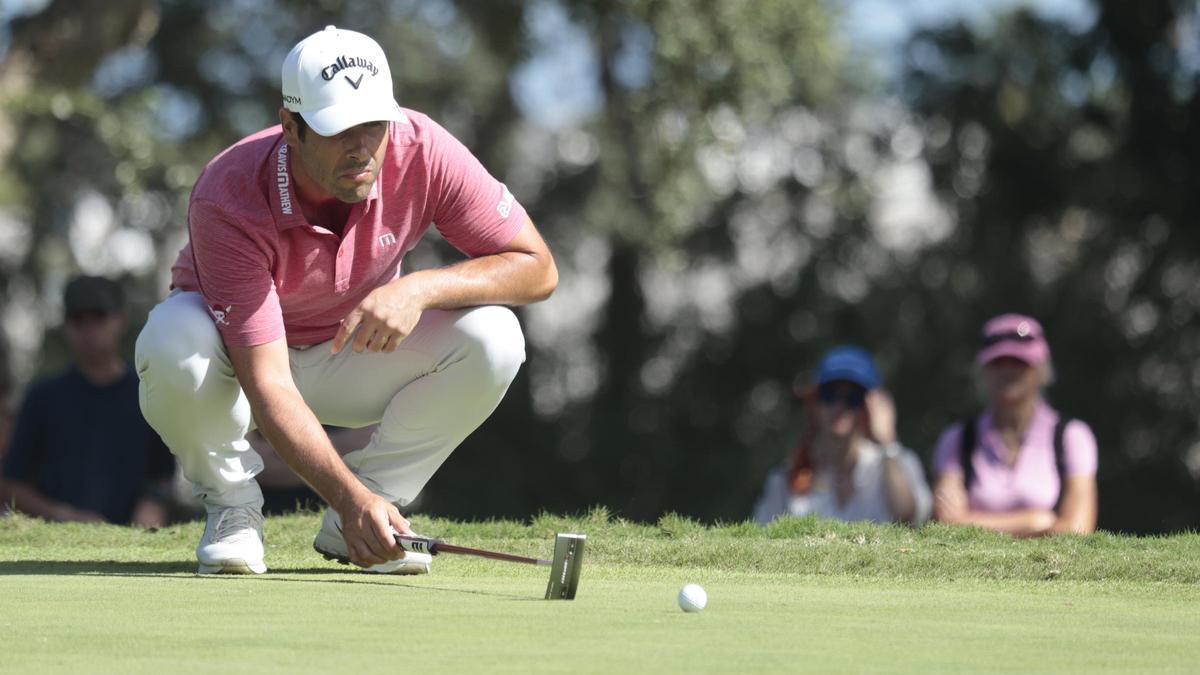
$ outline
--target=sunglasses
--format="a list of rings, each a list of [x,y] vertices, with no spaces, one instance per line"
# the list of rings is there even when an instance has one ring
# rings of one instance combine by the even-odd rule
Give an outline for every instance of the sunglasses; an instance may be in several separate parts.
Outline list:
[[[825,405],[832,406],[838,403],[842,403],[846,408],[853,409],[860,409],[864,407],[866,391],[860,388],[854,388],[843,391],[839,391],[839,387],[828,385],[823,385],[818,387],[817,392],[817,397],[820,402]]]

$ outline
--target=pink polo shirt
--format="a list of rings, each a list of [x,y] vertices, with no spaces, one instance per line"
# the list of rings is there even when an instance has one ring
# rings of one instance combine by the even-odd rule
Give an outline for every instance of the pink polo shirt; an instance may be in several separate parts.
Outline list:
[[[1007,512],[1029,508],[1052,510],[1057,502],[1060,490],[1060,481],[1054,459],[1053,437],[1059,414],[1045,403],[1039,402],[1021,446],[1015,465],[1010,467],[1002,460],[1003,442],[993,425],[991,412],[986,412],[977,419],[976,449],[972,457],[975,479],[969,490],[969,505],[972,510],[991,512]],[[1090,476],[1096,474],[1098,463],[1097,442],[1089,426],[1080,420],[1072,420],[1064,429],[1064,463],[1067,476]],[[946,429],[939,439],[934,460],[935,471],[939,476],[945,472],[961,473],[960,450],[962,427],[960,423]]]
[[[229,147],[208,164],[192,191],[188,216],[190,242],[181,251],[173,267],[172,288],[201,292],[227,346],[254,346],[285,337],[289,345],[312,345],[334,338],[341,320],[375,289],[399,277],[402,259],[433,223],[448,242],[470,257],[496,253],[509,243],[528,220],[525,210],[458,140],[424,114],[405,109],[407,121],[390,123],[389,143],[379,176],[366,200],[353,205],[342,236],[307,222],[301,213],[291,177],[291,154],[278,125],[258,132]]]

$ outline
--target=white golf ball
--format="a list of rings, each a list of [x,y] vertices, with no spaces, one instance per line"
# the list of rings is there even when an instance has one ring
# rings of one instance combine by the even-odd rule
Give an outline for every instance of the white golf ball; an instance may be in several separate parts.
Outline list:
[[[686,584],[680,591],[678,595],[678,603],[681,609],[685,612],[697,612],[701,611],[706,607],[707,601],[707,595],[704,589],[700,586],[696,584]]]

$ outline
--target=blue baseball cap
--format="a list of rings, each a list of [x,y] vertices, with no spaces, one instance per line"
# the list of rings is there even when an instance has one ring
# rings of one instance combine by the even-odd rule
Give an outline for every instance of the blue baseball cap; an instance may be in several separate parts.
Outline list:
[[[846,345],[833,348],[824,355],[818,368],[817,381],[818,386],[834,381],[842,380],[851,382],[869,390],[880,387],[881,379],[873,359],[867,351],[857,346]]]

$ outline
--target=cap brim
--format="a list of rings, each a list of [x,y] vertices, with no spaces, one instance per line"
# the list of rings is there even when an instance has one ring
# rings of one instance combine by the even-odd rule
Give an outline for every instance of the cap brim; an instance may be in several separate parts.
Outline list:
[[[874,388],[878,384],[869,375],[860,371],[851,369],[832,369],[821,374],[819,380],[819,384],[825,384],[836,381],[846,381],[869,390]]]
[[[1001,358],[1014,358],[1032,366],[1040,365],[1046,362],[1049,356],[1048,349],[1044,343],[1035,341],[1024,343],[1009,341],[1005,341],[990,346],[980,351],[976,359],[977,364],[984,365]]]
[[[403,122],[406,118],[395,100],[373,105],[366,105],[343,103],[312,111],[301,112],[302,117],[311,129],[319,135],[327,137],[334,136],[351,127],[368,122],[385,121]]]

